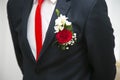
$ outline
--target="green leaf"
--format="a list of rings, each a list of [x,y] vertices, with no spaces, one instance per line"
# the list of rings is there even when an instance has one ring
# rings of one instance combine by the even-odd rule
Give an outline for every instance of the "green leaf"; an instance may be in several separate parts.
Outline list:
[[[57,16],[60,16],[60,12],[57,8],[56,11]]]
[[[72,26],[71,25],[69,26],[65,26],[66,29],[72,31]]]
[[[66,47],[65,46],[61,46],[61,49],[64,50],[65,50]]]

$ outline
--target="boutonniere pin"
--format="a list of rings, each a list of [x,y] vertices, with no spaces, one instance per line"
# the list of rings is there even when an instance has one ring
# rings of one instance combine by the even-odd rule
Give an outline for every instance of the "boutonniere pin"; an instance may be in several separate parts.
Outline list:
[[[56,13],[58,17],[55,21],[55,25],[54,28],[55,32],[53,32],[57,35],[55,35],[56,39],[55,43],[56,42],[58,46],[59,47],[63,50],[67,50],[71,47],[70,46],[74,45],[77,39],[76,37],[76,33],[73,32],[73,30],[72,23],[68,21],[68,17],[67,17],[64,15],[60,14],[60,12],[57,8],[56,11]]]

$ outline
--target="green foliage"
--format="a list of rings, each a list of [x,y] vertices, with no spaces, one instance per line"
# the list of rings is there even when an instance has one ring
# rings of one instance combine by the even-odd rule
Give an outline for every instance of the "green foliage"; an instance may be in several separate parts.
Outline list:
[[[57,8],[56,11],[57,16],[60,16],[60,12]]]

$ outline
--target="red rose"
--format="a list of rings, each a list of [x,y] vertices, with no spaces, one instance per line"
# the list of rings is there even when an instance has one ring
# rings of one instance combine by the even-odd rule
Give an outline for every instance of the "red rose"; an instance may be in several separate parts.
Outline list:
[[[65,29],[61,31],[56,34],[56,38],[59,43],[62,44],[69,42],[72,38],[72,32],[69,30]]]

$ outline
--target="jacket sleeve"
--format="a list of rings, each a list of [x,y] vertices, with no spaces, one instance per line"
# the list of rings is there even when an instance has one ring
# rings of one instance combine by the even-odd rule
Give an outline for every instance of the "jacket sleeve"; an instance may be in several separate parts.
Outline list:
[[[23,65],[23,59],[22,55],[18,42],[18,36],[17,32],[16,32],[14,27],[17,25],[14,25],[13,19],[12,16],[13,15],[11,11],[11,7],[10,7],[12,2],[11,1],[13,0],[9,0],[7,4],[7,11],[9,24],[12,37],[14,47],[15,53],[17,60],[19,66],[23,74],[23,68],[22,63]]]
[[[116,72],[116,68],[115,63],[116,63],[114,55],[114,40],[113,31],[110,20],[108,16],[107,8],[105,0],[96,0],[96,2],[92,9],[91,10],[88,17],[85,28],[85,37],[87,48],[89,62],[91,67],[92,75],[91,80],[114,80]]]

